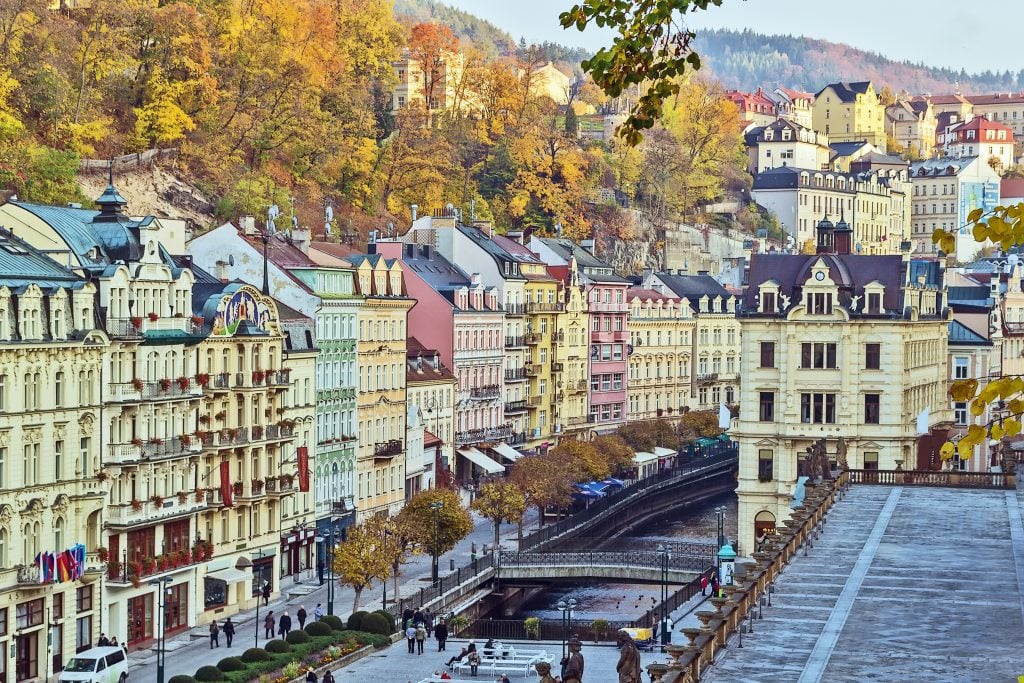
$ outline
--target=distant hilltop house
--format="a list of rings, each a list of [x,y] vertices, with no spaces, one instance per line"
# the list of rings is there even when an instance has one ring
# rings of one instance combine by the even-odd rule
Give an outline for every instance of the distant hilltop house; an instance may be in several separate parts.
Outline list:
[[[842,82],[825,85],[815,96],[812,111],[813,129],[826,133],[833,142],[841,142],[863,140],[879,148],[882,153],[886,150],[885,110],[871,80],[860,82]]]

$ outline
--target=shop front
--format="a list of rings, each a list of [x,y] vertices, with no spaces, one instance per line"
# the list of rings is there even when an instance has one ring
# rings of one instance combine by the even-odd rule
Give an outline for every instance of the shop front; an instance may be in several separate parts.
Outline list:
[[[313,528],[295,528],[281,538],[281,569],[282,577],[294,575],[298,576],[302,571],[311,569],[313,565],[315,542],[317,531]]]

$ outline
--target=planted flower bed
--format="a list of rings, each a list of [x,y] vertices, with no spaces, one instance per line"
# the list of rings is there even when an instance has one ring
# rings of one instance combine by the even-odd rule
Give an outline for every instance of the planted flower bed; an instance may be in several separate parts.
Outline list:
[[[215,666],[203,666],[192,677],[197,681],[223,681],[227,683],[289,683],[297,678],[304,677],[307,668],[316,669],[326,667],[367,646],[385,647],[391,644],[391,640],[385,636],[360,631],[342,630],[333,630],[332,626],[341,626],[341,622],[327,619],[309,624],[305,628],[322,633],[324,625],[330,629],[329,635],[311,635],[303,631],[292,631],[287,641],[273,640],[265,644],[267,648],[252,648],[245,651],[241,658],[227,657]]]

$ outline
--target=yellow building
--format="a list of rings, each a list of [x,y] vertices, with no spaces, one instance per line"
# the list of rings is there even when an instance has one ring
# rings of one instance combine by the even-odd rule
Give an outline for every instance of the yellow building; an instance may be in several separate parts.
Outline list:
[[[925,158],[930,157],[935,146],[937,121],[932,105],[927,99],[919,98],[899,100],[885,109],[886,122],[889,137],[899,145],[909,158]]]
[[[629,358],[628,388],[629,392],[629,420],[646,420],[680,415],[683,408],[691,406],[691,374],[693,343],[696,321],[692,309],[684,300],[649,289],[632,288],[627,291],[630,339],[633,351]]]
[[[414,336],[407,341],[406,389],[409,414],[415,413],[425,432],[422,441],[414,449],[412,444],[407,444],[406,471],[406,499],[427,488],[453,486],[455,482],[454,453],[452,447],[455,428],[455,398],[457,390],[457,379],[443,363],[437,350],[424,348]]]
[[[108,336],[95,328],[95,287],[4,230],[0,230],[0,248],[4,255],[3,273],[0,277],[0,612],[3,628],[0,649],[0,679],[43,680],[43,676],[60,670],[81,644],[94,644],[101,628],[103,566],[98,553],[107,485],[97,433],[102,414],[101,389],[104,357],[108,349]],[[79,546],[82,569],[63,576],[54,569],[54,562]],[[40,553],[46,554],[47,562],[36,562]]]
[[[871,81],[862,82],[840,82],[827,85],[816,94],[812,107],[812,118],[814,130],[828,134],[831,143],[857,141],[865,141],[874,145],[884,152],[886,148],[886,135],[885,108],[881,103]]]
[[[565,311],[557,320],[558,327],[554,339],[554,358],[552,367],[555,372],[556,404],[554,410],[555,417],[554,434],[558,435],[589,430],[590,425],[588,420],[589,350],[589,333],[588,329],[589,315],[586,290],[580,281],[580,274],[576,259],[572,257],[566,269],[568,281],[562,283],[560,297],[565,302]]]
[[[557,281],[549,275],[545,264],[524,262],[520,266],[521,273],[526,279],[524,294],[526,309],[526,340],[528,347],[526,362],[529,388],[527,401],[529,412],[529,421],[527,425],[527,447],[534,448],[547,443],[554,429],[557,398],[556,378],[564,374],[564,365],[560,365],[556,359],[555,352],[559,327],[559,318],[564,312],[564,304],[560,299],[561,293]]]
[[[401,263],[396,259],[386,259],[374,253],[348,257],[355,270],[356,294],[364,298],[358,313],[357,373],[358,377],[357,418],[358,422],[357,485],[357,522],[379,513],[394,514],[400,510],[405,500],[405,480],[407,314],[416,302],[405,296]]]
[[[436,68],[429,74],[425,73],[421,67],[410,55],[408,50],[404,50],[400,58],[392,63],[395,75],[395,82],[392,89],[391,111],[395,112],[410,105],[425,106],[428,98],[427,91],[432,91],[429,96],[430,112],[441,111],[455,107],[464,108],[467,93],[464,81],[465,56],[461,53],[448,53],[443,56]]]
[[[907,255],[863,256],[850,254],[850,236],[821,230],[818,255],[754,255],[740,315],[742,327],[741,410],[729,433],[739,446],[739,554],[755,551],[755,537],[789,517],[798,477],[805,474],[804,461],[808,448],[823,438],[831,462],[840,457],[840,438],[846,450],[845,458],[851,468],[890,470],[924,468],[948,434],[950,412],[947,392],[947,320],[943,311],[945,285],[944,264],[937,261],[911,261]],[[927,408],[930,434],[918,437],[918,416]]]

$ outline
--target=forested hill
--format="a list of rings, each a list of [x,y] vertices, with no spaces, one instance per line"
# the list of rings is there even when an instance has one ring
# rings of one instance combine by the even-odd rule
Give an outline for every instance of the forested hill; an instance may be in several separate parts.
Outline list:
[[[905,90],[911,93],[952,93],[958,83],[963,93],[1003,92],[1024,90],[1024,71],[985,72],[978,74],[890,59],[879,54],[858,49],[845,44],[791,35],[767,35],[748,30],[707,29],[698,31],[696,46],[707,71],[712,73],[728,88],[752,90],[760,86],[785,85],[789,87],[815,92],[825,84],[842,80],[853,81],[871,80],[888,85],[897,92]]]

